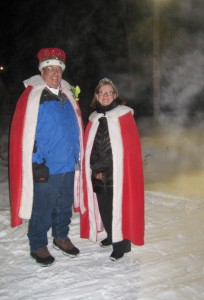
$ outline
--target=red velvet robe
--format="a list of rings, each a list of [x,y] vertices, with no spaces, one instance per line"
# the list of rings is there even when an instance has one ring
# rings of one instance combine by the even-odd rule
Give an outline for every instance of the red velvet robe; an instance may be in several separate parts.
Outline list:
[[[136,245],[144,245],[144,184],[143,177],[142,156],[140,140],[136,124],[133,117],[133,110],[125,106],[118,106],[118,107],[106,113],[113,156],[113,180],[114,184],[113,195],[113,215],[112,236],[113,242],[117,242],[123,239],[127,239]],[[82,238],[86,238],[95,241],[97,240],[97,233],[101,231],[99,210],[98,209],[96,195],[93,191],[91,181],[90,156],[96,132],[99,124],[98,119],[103,115],[94,112],[90,117],[85,133],[85,155],[83,167],[83,177],[84,181],[83,185],[84,195],[84,210],[81,214],[81,228],[80,233]]]
[[[12,121],[10,132],[9,157],[9,177],[10,191],[11,213],[11,226],[15,227],[21,224],[23,219],[30,219],[32,211],[33,195],[32,157],[35,135],[40,98],[42,92],[46,85],[41,76],[37,75],[32,77],[24,82],[27,87],[19,99],[16,108]],[[61,86],[62,91],[67,95],[74,110],[78,121],[80,132],[80,159],[82,162],[83,152],[83,125],[79,106],[72,94],[70,85],[62,79]],[[75,187],[74,185],[75,198],[74,207],[75,211],[79,211],[80,203],[83,203],[83,196],[81,175],[81,171],[75,171]]]

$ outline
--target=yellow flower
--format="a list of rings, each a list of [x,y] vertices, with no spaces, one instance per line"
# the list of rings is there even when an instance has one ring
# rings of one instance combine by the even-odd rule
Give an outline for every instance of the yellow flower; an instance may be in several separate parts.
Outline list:
[[[74,87],[74,86],[71,87],[71,91],[74,96],[76,101],[79,101],[79,97],[78,97],[81,91],[80,87],[78,85]]]

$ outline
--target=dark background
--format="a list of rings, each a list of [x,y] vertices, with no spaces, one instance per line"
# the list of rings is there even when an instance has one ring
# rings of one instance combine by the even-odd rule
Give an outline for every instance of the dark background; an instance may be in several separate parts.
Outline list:
[[[0,31],[0,64],[5,68],[0,73],[0,88],[1,114],[12,114],[18,98],[24,89],[23,80],[39,73],[37,55],[40,48],[49,47],[58,47],[64,49],[67,55],[66,69],[63,78],[73,85],[81,86],[80,103],[84,118],[87,118],[89,105],[92,99],[94,89],[100,79],[104,77],[110,77],[118,88],[121,96],[127,100],[128,105],[134,108],[136,118],[154,115],[153,103],[155,99],[153,66],[155,58],[153,50],[155,41],[154,31],[155,21],[155,4],[158,9],[158,22],[159,48],[157,65],[159,73],[160,112],[164,114],[174,114],[196,118],[203,116],[204,109],[203,98],[203,72],[204,62],[203,58],[204,42],[203,36],[204,22],[203,14],[204,0],[77,0],[73,1],[65,0],[54,0],[44,1],[40,0],[14,1],[8,0],[0,3],[1,20]]]

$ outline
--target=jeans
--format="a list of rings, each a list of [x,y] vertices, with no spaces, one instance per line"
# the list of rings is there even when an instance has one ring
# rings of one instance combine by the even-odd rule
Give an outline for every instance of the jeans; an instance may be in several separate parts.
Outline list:
[[[69,232],[69,225],[71,222],[73,201],[74,187],[74,172],[69,172],[67,173],[50,175],[49,179],[47,183],[34,183],[34,193],[33,206],[31,218],[29,222],[28,231],[28,235],[31,251],[34,252],[48,245],[48,239],[47,234],[51,227],[52,229],[52,236],[57,239],[65,239]]]

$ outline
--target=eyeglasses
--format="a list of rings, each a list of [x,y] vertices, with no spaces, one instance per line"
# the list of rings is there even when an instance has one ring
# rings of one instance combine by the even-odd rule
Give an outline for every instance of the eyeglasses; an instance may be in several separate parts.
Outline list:
[[[112,91],[99,91],[98,94],[100,96],[105,96],[103,95],[111,96],[116,92]]]
[[[48,66],[50,67],[46,67],[47,72],[52,73],[62,73],[62,68],[60,67],[54,67]]]

